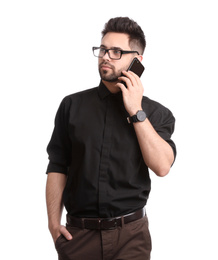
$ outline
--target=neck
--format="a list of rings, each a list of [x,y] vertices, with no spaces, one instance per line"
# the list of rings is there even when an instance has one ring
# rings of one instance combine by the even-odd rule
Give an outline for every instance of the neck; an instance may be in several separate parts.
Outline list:
[[[120,81],[110,82],[106,81],[102,80],[102,81],[109,91],[114,94],[120,92],[121,91],[119,87],[116,86],[116,84]]]

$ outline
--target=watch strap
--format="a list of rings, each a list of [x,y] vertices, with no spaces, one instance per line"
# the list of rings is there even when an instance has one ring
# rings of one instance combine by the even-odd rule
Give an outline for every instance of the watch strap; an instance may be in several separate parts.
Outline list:
[[[136,122],[138,122],[137,117],[137,115],[133,115],[132,117],[127,117],[127,120],[129,124]]]
[[[143,110],[139,110],[136,114],[130,117],[127,117],[127,120],[130,125],[130,123],[143,122],[146,118],[146,114]]]

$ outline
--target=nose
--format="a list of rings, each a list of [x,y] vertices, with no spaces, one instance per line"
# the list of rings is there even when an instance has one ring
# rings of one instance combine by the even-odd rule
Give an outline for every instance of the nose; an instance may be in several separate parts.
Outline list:
[[[107,50],[102,58],[105,60],[111,60],[109,56],[108,52]]]

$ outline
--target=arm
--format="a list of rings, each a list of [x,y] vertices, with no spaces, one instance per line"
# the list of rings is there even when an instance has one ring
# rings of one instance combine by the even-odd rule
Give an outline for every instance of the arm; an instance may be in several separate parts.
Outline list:
[[[60,225],[63,208],[63,206],[62,197],[64,188],[65,188],[67,177],[65,174],[50,172],[48,174],[46,188],[46,201],[47,205],[48,221],[49,229],[51,233],[52,237],[54,241],[55,242],[58,237],[62,234],[69,240],[73,238],[72,237],[65,227]]]
[[[174,160],[174,156],[173,151],[169,144],[163,139],[158,135],[151,124],[147,118],[144,122],[142,122],[134,123],[134,127],[138,140],[143,157],[144,160],[147,166],[157,175],[161,177],[167,175],[169,171]]]
[[[163,176],[167,175],[173,162],[174,158],[173,150],[170,146],[165,140],[160,137],[151,124],[147,118],[144,122],[140,122],[134,123],[134,127],[138,140],[142,154],[144,160],[146,164],[155,174],[159,176]],[[141,105],[143,94],[143,87],[141,81],[137,75],[130,71],[129,72],[123,71],[122,73],[127,77],[120,77],[119,79],[126,82],[127,88],[122,84],[118,83],[117,85],[121,90],[123,94],[123,99],[125,107],[130,116],[133,116],[139,110],[143,110]]]

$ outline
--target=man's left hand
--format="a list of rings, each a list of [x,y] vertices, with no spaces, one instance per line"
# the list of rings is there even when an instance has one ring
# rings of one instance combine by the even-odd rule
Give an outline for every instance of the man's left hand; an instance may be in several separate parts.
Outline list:
[[[126,109],[130,116],[132,116],[136,114],[138,110],[142,110],[142,105],[141,105],[144,89],[140,79],[136,74],[131,71],[122,71],[122,74],[125,75],[118,78],[121,81],[125,82],[127,87],[123,86],[125,85],[121,83],[117,83],[117,88],[118,86],[121,90],[123,95],[123,99],[124,105]]]

